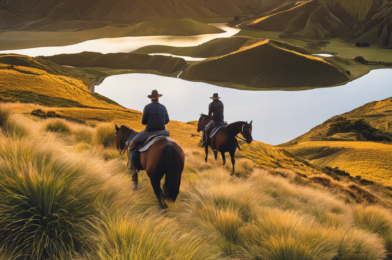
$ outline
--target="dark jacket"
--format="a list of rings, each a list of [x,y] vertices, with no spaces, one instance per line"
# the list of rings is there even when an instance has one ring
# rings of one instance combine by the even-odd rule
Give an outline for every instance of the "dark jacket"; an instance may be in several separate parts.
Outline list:
[[[154,101],[146,106],[145,107],[143,112],[142,123],[143,125],[147,125],[146,127],[147,131],[165,130],[165,126],[170,120],[165,106],[161,104],[157,101]]]
[[[209,106],[209,111],[208,115],[211,117],[214,122],[223,122],[224,120],[224,106],[221,100],[214,100]]]

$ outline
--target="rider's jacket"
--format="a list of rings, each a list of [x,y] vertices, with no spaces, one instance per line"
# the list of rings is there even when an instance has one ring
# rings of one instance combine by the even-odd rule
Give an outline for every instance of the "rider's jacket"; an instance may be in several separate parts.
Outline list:
[[[147,126],[146,127],[147,131],[150,131],[165,130],[165,125],[170,121],[168,113],[165,106],[161,104],[157,101],[151,101],[153,102],[149,104],[144,108],[142,120],[142,124]]]
[[[209,114],[208,112],[209,117],[211,117],[214,122],[223,122],[224,120],[224,106],[221,100],[214,100],[209,106]]]

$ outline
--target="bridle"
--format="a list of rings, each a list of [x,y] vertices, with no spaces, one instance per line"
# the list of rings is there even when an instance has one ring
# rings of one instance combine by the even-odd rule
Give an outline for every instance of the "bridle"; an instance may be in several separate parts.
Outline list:
[[[209,116],[206,116],[202,114],[201,116],[202,118],[201,124],[203,127],[205,119]],[[204,129],[206,126],[204,126],[204,127],[200,129],[200,131]]]
[[[244,131],[245,124],[246,126],[247,124],[248,123],[244,123],[241,130],[241,134],[244,136],[245,136]],[[247,142],[247,140],[238,136],[235,137],[243,141]],[[250,134],[252,130],[252,125],[249,130]]]

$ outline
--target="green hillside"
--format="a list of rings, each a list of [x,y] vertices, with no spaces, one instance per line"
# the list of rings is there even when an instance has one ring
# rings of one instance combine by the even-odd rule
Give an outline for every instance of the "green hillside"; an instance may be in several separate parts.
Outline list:
[[[130,69],[149,70],[153,70],[164,73],[172,73],[180,70],[187,65],[186,61],[180,58],[176,58],[164,56],[151,56],[143,54],[127,53],[117,53],[105,54],[90,52],[85,52],[77,54],[64,54],[47,57],[43,57],[41,58],[62,65],[66,65],[76,67],[100,67],[120,69]]]
[[[266,40],[247,47],[223,56],[208,59],[204,61],[189,65],[181,75],[181,78],[188,80],[210,82],[220,85],[224,84],[230,86],[236,85],[245,86],[254,89],[263,89],[296,88],[330,86],[347,82],[349,78],[344,71],[320,58],[310,56],[308,51],[302,48],[276,41]]]
[[[228,38],[221,38],[215,39],[201,45],[192,47],[174,47],[161,45],[155,46],[148,46],[138,49],[135,53],[145,54],[154,53],[169,53],[175,55],[195,57],[205,58],[208,57],[213,57],[225,55],[238,50],[241,48],[249,46],[254,44],[261,40],[248,37],[232,37]]]

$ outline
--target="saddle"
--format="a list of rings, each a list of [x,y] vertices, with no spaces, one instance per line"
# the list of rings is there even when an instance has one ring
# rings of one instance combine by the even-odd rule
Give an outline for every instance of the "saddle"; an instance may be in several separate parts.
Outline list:
[[[215,126],[214,127],[211,131],[210,135],[210,139],[211,139],[215,136],[218,131],[226,127],[227,126],[227,122],[223,122],[225,123],[220,123]]]
[[[163,130],[161,131],[156,131],[148,133],[145,141],[140,144],[131,151],[132,163],[133,166],[137,171],[144,170],[140,162],[140,153],[146,152],[159,140],[164,139],[168,139],[170,135],[170,134],[167,130]]]

